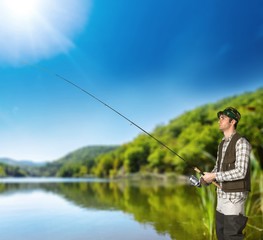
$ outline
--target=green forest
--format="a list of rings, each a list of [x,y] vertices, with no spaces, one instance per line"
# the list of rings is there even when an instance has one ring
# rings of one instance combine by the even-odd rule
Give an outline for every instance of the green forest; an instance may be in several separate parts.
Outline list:
[[[24,177],[29,175],[29,172],[20,167],[16,166],[11,166],[7,164],[0,163],[0,177]]]
[[[168,124],[157,126],[150,134],[166,145],[187,161],[183,161],[179,157],[164,147],[152,138],[143,133],[139,135],[131,142],[118,146],[91,146],[83,148],[71,153],[60,159],[47,164],[41,167],[24,168],[20,170],[23,175],[40,176],[75,177],[86,177],[90,176],[105,177],[121,177],[136,173],[145,174],[163,174],[167,175],[178,174],[188,174],[193,171],[189,166],[197,166],[204,171],[208,171],[212,169],[216,159],[217,147],[223,136],[218,127],[217,112],[227,107],[232,106],[238,109],[242,116],[237,128],[238,132],[249,140],[252,146],[252,159],[259,164],[262,170],[263,167],[263,87],[253,92],[247,92],[239,95],[226,98],[214,103],[207,104],[186,112],[179,116],[171,120]],[[11,174],[7,171],[8,166],[4,165],[0,165],[0,176],[6,176]]]
[[[157,126],[151,134],[162,142],[167,145],[188,162],[187,164],[174,154],[163,147],[156,141],[145,134],[141,134],[131,142],[121,146],[115,150],[97,157],[91,172],[100,177],[111,177],[124,174],[140,172],[163,173],[172,173],[185,174],[193,170],[186,166],[191,165],[197,166],[206,171],[212,168],[216,159],[217,147],[223,136],[218,127],[217,112],[224,109],[229,106],[233,106],[240,110],[242,116],[237,128],[238,132],[247,138],[252,145],[253,150],[252,154],[254,159],[260,163],[262,169],[263,166],[263,88],[254,92],[250,92],[237,96],[226,98],[213,104],[207,104],[187,112],[176,118],[171,120],[167,125],[161,126]]]

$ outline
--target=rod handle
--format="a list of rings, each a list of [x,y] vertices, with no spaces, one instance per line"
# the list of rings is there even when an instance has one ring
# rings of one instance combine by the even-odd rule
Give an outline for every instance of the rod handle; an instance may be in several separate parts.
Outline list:
[[[203,173],[199,168],[195,167],[194,170],[198,173],[202,175],[204,175],[204,171]],[[216,186],[216,187],[221,188],[221,187],[217,182],[213,181],[211,183]]]

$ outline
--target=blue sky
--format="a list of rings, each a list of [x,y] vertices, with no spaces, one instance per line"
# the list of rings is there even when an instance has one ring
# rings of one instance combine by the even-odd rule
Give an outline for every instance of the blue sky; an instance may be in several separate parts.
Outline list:
[[[125,0],[110,1],[106,0],[23,0],[3,0],[0,4],[0,133],[0,157],[10,157],[18,160],[49,161],[57,159],[72,151],[84,146],[103,144],[121,144],[131,141],[142,132],[107,108],[55,76],[58,74],[72,81],[104,101],[139,125],[150,133],[158,124],[165,124],[181,114],[198,106],[248,91],[253,91],[263,86],[263,2],[259,0],[252,1],[238,0],[227,1],[211,0],[198,1],[192,0]],[[38,69],[38,67],[46,68],[50,73]]]

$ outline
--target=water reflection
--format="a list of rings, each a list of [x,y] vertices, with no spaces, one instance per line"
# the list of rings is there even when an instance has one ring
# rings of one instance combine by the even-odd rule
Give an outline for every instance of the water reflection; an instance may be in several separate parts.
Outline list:
[[[135,232],[131,229],[125,232],[125,237],[119,237],[123,231],[120,231],[118,226],[114,231],[116,236],[112,233],[112,238],[102,238],[105,239],[126,239],[133,234],[137,234],[131,239],[183,239],[187,238],[191,239],[201,232],[205,233],[206,229],[193,228],[195,220],[199,215],[195,206],[198,205],[198,200],[193,196],[196,194],[194,188],[177,185],[163,185],[159,183],[119,181],[110,181],[112,182],[94,180],[78,181],[55,181],[50,179],[47,181],[30,180],[26,179],[21,182],[13,180],[6,182],[0,184],[1,219],[5,219],[5,224],[0,220],[0,228],[11,226],[18,222],[25,223],[16,227],[16,231],[20,236],[24,235],[23,231],[31,232],[29,224],[33,224],[35,230],[51,234],[52,231],[55,234],[57,230],[50,228],[47,232],[39,227],[43,227],[43,223],[53,221],[61,223],[56,228],[61,228],[61,226],[70,226],[70,222],[64,221],[73,221],[83,215],[83,211],[87,211],[106,220],[108,212],[111,220],[117,221],[121,220],[121,229],[124,229],[125,221],[123,216],[129,216],[131,222],[127,225],[130,227],[136,223],[143,227],[146,231]],[[78,214],[74,215],[71,210],[65,206],[73,205]],[[95,231],[96,220],[88,225],[93,225],[90,233]],[[70,212],[69,216],[64,216],[68,210]],[[107,228],[107,225],[103,225],[102,228]],[[155,236],[150,230],[155,231]],[[203,237],[197,238],[193,239],[203,239]],[[16,239],[13,235],[11,239]],[[112,216],[113,212],[116,216]]]
[[[210,188],[199,189],[182,184],[142,181],[138,182],[124,181],[108,181],[95,179],[66,181],[59,179],[49,179],[45,182],[42,178],[41,182],[36,180],[19,182],[15,181],[0,183],[0,224],[1,240],[4,232],[10,239],[23,239],[15,236],[27,236],[24,239],[107,239],[117,240],[122,239],[164,240],[169,239],[214,239],[213,227],[215,191]],[[13,226],[16,230],[12,232]]]

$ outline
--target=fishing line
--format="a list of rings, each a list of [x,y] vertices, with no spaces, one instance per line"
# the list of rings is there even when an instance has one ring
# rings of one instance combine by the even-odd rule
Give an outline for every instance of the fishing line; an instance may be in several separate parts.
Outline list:
[[[53,76],[55,76],[61,80],[62,80],[67,83],[88,95],[94,99],[120,116],[126,120],[132,125],[133,125],[139,129],[157,142],[175,155],[185,162],[188,167],[201,174],[202,175],[204,175],[204,171],[203,173],[199,168],[195,167],[190,164],[182,157],[178,154],[171,148],[158,139],[154,136],[141,127],[137,124],[121,113],[112,107],[108,104],[97,97],[93,94],[89,92],[83,88],[73,82],[62,76],[56,73],[50,71],[46,68],[44,68],[36,65],[32,67],[34,67]],[[211,182],[218,187],[220,186],[215,182]]]

